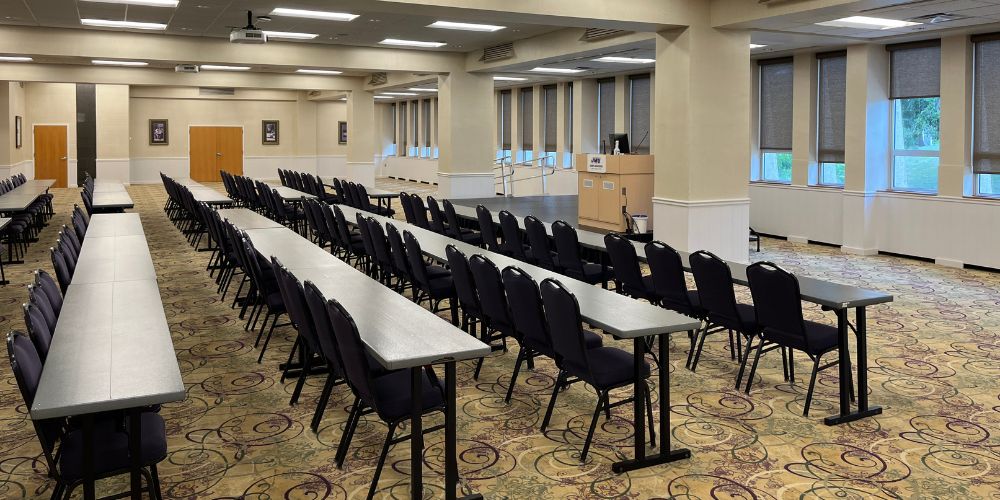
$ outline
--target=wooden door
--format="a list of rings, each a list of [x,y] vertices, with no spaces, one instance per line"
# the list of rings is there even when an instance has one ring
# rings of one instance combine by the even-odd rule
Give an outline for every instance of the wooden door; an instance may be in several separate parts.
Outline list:
[[[67,147],[67,125],[39,125],[34,127],[33,137],[34,141],[34,166],[36,179],[55,179],[53,187],[62,188],[67,187],[67,169],[68,164]]]
[[[215,170],[216,180],[221,181],[218,171],[223,170],[233,175],[243,175],[243,129],[239,127],[217,127],[217,165]]]
[[[220,177],[216,168],[217,161],[216,156],[217,132],[216,127],[190,127],[190,179],[201,182],[210,182],[217,181]]]

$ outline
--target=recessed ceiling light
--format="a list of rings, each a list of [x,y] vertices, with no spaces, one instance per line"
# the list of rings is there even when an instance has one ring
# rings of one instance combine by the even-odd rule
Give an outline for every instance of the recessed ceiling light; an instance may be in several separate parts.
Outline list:
[[[581,69],[563,68],[536,67],[528,71],[534,72],[547,73],[568,74],[579,73],[585,71]]]
[[[81,24],[88,26],[103,27],[140,29],[149,30],[166,30],[167,24],[146,22],[120,21],[97,19],[87,19],[81,19]]]
[[[505,26],[457,22],[441,21],[437,21],[426,27],[434,28],[458,30],[482,32],[493,32],[505,29]]]
[[[267,38],[284,39],[313,39],[319,36],[318,34],[308,33],[293,32],[271,31],[263,31]]]
[[[92,64],[96,65],[119,66],[124,66],[137,67],[148,66],[149,62],[137,61],[129,61],[107,60],[91,60]]]
[[[373,97],[376,99],[393,99],[393,97],[392,96],[384,95],[377,95]]]
[[[346,101],[348,100],[347,97],[342,97],[338,100],[341,101]]]
[[[818,25],[849,28],[870,29],[888,29],[899,28],[922,24],[922,23],[898,20],[860,16],[852,16],[830,21],[814,23]]]
[[[206,70],[233,71],[246,71],[252,69],[248,66],[232,66],[220,65],[202,64],[199,69]]]
[[[427,48],[438,48],[447,45],[447,43],[441,42],[433,42],[419,41],[396,39],[387,38],[378,43],[385,45],[404,46]]]
[[[310,69],[297,69],[296,73],[306,74],[327,75],[338,75],[343,72],[334,70]]]
[[[419,95],[417,93],[407,92],[383,92],[382,95],[389,96],[415,96]]]
[[[518,77],[500,76],[494,76],[493,79],[495,81],[524,81],[527,79],[525,78]]]
[[[80,0],[82,1],[96,3],[108,3],[117,4],[136,5],[158,7],[177,7],[179,0]]]
[[[751,43],[749,46],[750,49],[754,49],[767,47],[767,45],[761,44],[757,44]]]
[[[433,88],[411,87],[406,90],[417,92],[438,92],[438,89],[434,88]]]
[[[642,58],[623,57],[617,56],[606,56],[593,60],[596,62],[620,63],[635,64],[645,64],[654,63],[656,59]]]
[[[34,60],[31,57],[23,56],[0,56],[0,62],[30,62]]]
[[[321,11],[286,8],[276,8],[269,13],[273,15],[306,18],[326,20],[337,21],[351,21],[360,16],[358,15],[339,12]]]

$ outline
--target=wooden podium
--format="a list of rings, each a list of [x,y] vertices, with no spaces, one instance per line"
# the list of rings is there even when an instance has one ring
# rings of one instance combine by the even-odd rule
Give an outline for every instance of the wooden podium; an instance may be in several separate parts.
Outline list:
[[[577,154],[576,159],[579,188],[578,209],[579,225],[612,231],[624,231],[626,227],[622,207],[630,214],[647,214],[650,218],[650,230],[652,226],[652,204],[654,163],[652,155],[621,155]]]

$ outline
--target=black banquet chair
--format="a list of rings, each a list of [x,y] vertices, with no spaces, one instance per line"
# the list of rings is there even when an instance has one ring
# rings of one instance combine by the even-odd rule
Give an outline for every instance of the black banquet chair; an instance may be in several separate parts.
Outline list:
[[[605,289],[615,270],[597,263],[587,262],[580,257],[580,249],[578,237],[576,230],[564,221],[559,220],[552,224],[552,230],[560,268],[562,273],[570,277],[593,285],[601,284]]]
[[[738,303],[734,291],[731,271],[726,262],[717,256],[707,251],[699,251],[689,255],[689,263],[697,286],[700,305],[705,310],[706,320],[702,326],[695,350],[689,353],[688,366],[692,371],[696,370],[706,337],[711,334],[725,330],[729,331],[730,357],[735,360],[742,344],[742,338],[750,339],[756,336],[759,330],[753,305]],[[742,376],[741,372],[737,378],[737,387]]]

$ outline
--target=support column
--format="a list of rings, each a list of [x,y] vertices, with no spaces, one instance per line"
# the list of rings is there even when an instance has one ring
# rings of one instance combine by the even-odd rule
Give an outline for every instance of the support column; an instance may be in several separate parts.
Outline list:
[[[345,178],[369,187],[374,187],[375,171],[376,137],[374,96],[371,92],[361,91],[353,91],[348,94],[347,107],[348,136]]]
[[[335,138],[320,138],[318,134],[320,130],[318,114],[318,103],[308,100],[308,92],[300,91],[297,96],[296,103],[296,121],[294,171],[314,173],[319,174],[318,141],[323,140],[335,141]]]
[[[570,91],[566,82],[562,82],[557,85],[556,95],[557,95],[557,128],[556,132],[557,136],[557,155],[555,165],[559,167],[566,166],[565,160],[570,152],[568,149],[567,136],[573,131],[567,131],[566,108]]]
[[[573,112],[573,118],[574,128],[573,132],[574,153],[597,153],[599,146],[597,120],[597,84],[594,78],[574,81]]]
[[[842,252],[869,255],[877,253],[877,241],[875,229],[875,194],[886,187],[889,162],[889,122],[890,118],[889,81],[889,54],[881,44],[850,45],[847,50],[845,138],[845,185],[843,195],[843,239]]]
[[[967,35],[956,35],[941,39],[941,71],[940,90],[941,94],[940,131],[939,196],[960,197],[973,195],[973,176],[971,172],[972,160],[970,146],[972,142],[972,125],[968,117],[972,116],[972,72],[973,60],[971,43]]]
[[[793,128],[792,175],[791,185],[799,186],[814,185],[818,183],[818,166],[816,158],[817,144],[817,64],[815,55],[811,53],[802,53],[794,55],[793,66]]]
[[[438,166],[439,193],[441,198],[469,198],[493,196],[496,191],[494,185],[493,160],[495,153],[493,149],[492,122],[495,118],[491,113],[490,101],[494,95],[494,85],[490,74],[476,74],[457,71],[439,77],[439,115],[438,120],[440,148]]]
[[[749,199],[748,194],[750,135],[750,87],[749,32],[740,30],[721,30],[710,27],[706,6],[704,18],[685,28],[661,32],[656,35],[656,60],[655,101],[659,109],[653,124],[653,137],[661,154],[655,156],[654,200],[654,237],[684,251],[709,250],[725,259],[743,262],[748,260]]]

